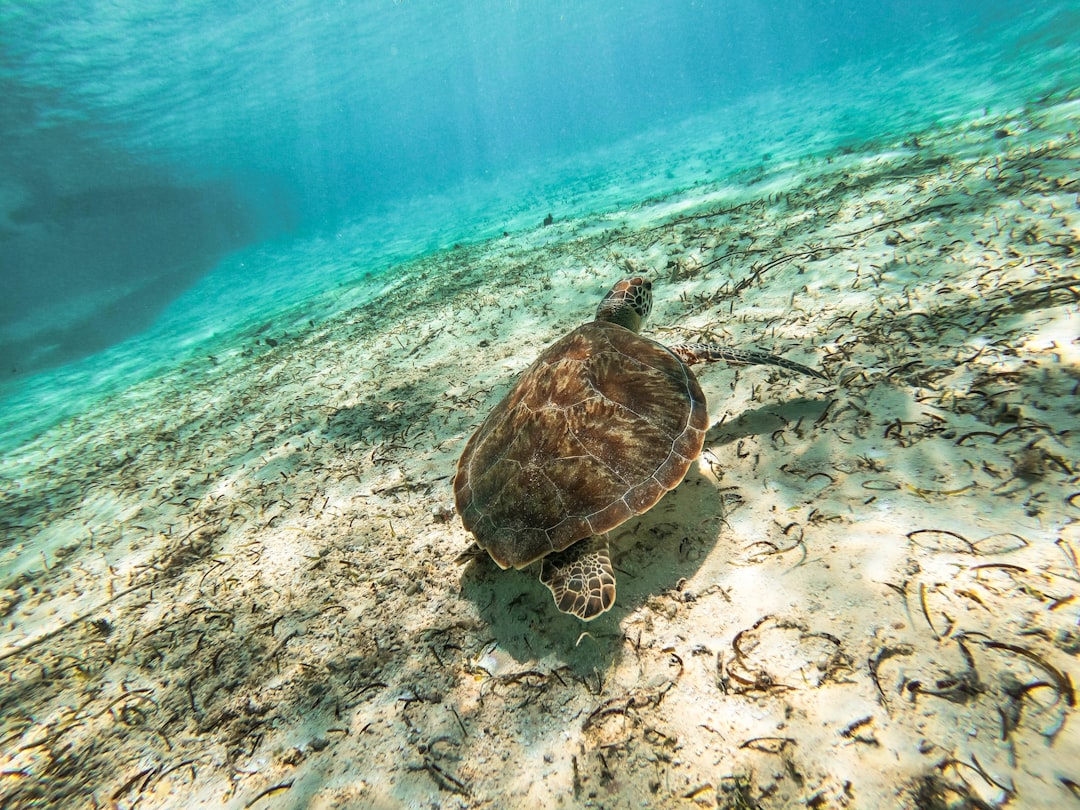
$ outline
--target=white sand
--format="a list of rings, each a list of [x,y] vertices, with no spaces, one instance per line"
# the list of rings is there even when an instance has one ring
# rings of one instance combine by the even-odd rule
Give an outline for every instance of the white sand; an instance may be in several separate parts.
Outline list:
[[[626,210],[450,251],[414,263],[373,303],[340,309],[329,294],[220,346],[219,351],[119,394],[4,457],[0,609],[0,803],[135,807],[873,807],[1068,806],[1080,796],[1080,743],[1073,682],[1080,645],[1080,481],[1076,469],[1080,348],[1076,110],[1064,105],[919,134],[919,145],[885,142],[816,162],[773,166],[751,187],[711,185]],[[658,303],[647,332],[663,341],[704,340],[768,350],[827,370],[831,385],[765,368],[700,367],[714,425],[699,464],[656,508],[613,534],[620,580],[616,608],[589,626],[557,612],[534,570],[502,572],[486,561],[454,566],[469,538],[452,512],[451,476],[466,438],[542,347],[588,317],[612,281],[633,271],[657,280]]]

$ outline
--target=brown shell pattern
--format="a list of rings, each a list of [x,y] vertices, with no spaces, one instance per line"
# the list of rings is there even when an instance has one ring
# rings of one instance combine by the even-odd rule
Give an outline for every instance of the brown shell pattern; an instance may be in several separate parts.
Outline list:
[[[680,482],[702,447],[708,419],[704,396],[692,371],[662,345],[615,324],[594,320],[554,343],[526,370],[469,441],[460,460],[455,481],[456,504],[466,527],[502,568],[524,566],[554,551],[560,551],[583,538],[609,531],[636,514],[643,513]]]

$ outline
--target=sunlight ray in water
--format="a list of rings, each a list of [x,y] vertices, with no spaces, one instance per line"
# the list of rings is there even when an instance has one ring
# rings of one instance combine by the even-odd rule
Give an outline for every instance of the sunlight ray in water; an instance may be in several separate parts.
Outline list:
[[[64,2],[0,10],[0,83],[10,104],[0,195],[0,243],[11,294],[0,307],[5,378],[0,395],[0,805],[7,806],[446,807],[1063,807],[1080,795],[1075,683],[1080,643],[1080,481],[1075,448],[1080,384],[1077,11],[1071,3],[902,4],[835,3],[808,17],[737,1],[719,10],[643,2],[624,12],[561,3],[541,10],[494,2],[451,3],[437,20],[422,3],[354,3],[357,9],[224,11],[216,4],[115,3],[78,16]],[[455,511],[454,476],[467,441],[543,349],[592,319],[603,293],[626,275],[650,279],[655,303],[641,334],[666,346],[705,344],[774,354],[823,373],[823,380],[771,366],[694,366],[707,406],[704,446],[679,485],[608,535],[619,599],[589,625],[557,611],[534,566],[503,571],[476,547]],[[567,477],[545,508],[554,515],[582,481]],[[528,497],[519,489],[499,519],[515,520]]]

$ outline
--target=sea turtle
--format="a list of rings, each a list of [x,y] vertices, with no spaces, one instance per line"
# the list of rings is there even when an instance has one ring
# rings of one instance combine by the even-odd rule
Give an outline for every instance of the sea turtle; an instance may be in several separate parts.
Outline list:
[[[746,364],[769,364],[823,379],[819,371],[761,352],[694,343],[665,346],[637,333],[652,307],[652,282],[642,277],[620,280],[601,301],[594,320],[575,329],[542,352],[470,438],[459,461],[454,484],[456,505],[465,527],[501,568],[522,568],[542,558],[541,580],[551,591],[558,609],[588,622],[609,609],[615,601],[615,578],[606,534],[631,517],[645,512],[680,482],[703,447],[708,418],[705,398],[689,365],[716,360]]]

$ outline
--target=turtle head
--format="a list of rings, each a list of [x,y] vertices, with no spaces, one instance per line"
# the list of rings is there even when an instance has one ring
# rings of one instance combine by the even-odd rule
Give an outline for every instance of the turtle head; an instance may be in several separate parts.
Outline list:
[[[638,333],[643,322],[652,309],[652,282],[642,277],[634,277],[619,281],[605,296],[599,305],[596,316],[597,320],[611,322]]]

